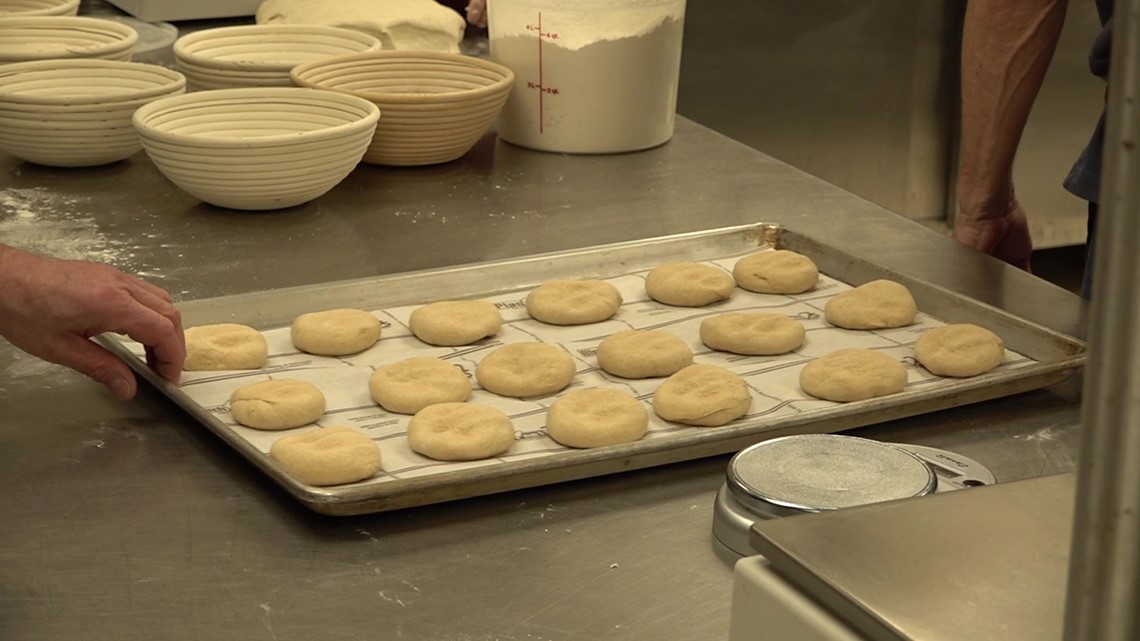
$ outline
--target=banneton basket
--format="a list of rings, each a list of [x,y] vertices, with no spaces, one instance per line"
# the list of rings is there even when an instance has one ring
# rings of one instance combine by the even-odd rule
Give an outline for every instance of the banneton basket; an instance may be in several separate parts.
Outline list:
[[[106,164],[129,158],[142,148],[132,122],[133,113],[141,106],[158,98],[180,94],[185,91],[185,80],[181,73],[155,65],[94,59],[63,59],[16,63],[0,66],[0,149],[21,159],[43,165],[62,167],[80,167]]]
[[[299,64],[342,55],[381,50],[380,40],[362,32],[338,27],[311,25],[244,25],[209,29],[188,34],[178,39],[173,48],[178,68],[186,74],[192,90],[252,86],[293,86],[289,73],[290,69]]]
[[[0,0],[0,16],[25,16],[48,15],[73,16],[77,14],[81,0]]]
[[[442,163],[462,157],[491,126],[505,102],[514,82],[514,75],[510,69],[496,63],[460,54],[391,50],[337,57],[299,65],[290,72],[296,85],[342,92],[367,99],[378,105],[383,116],[363,162],[385,165],[406,166]]]
[[[353,96],[293,87],[227,89],[189,93],[152,102],[136,111],[133,122],[149,157],[160,171],[178,187],[209,204],[240,210],[266,210],[296,206],[323,195],[344,179],[360,161],[372,138],[380,112],[373,103]]]
[[[50,59],[79,58],[93,58],[129,61],[138,40],[138,33],[129,26],[116,21],[80,16],[33,16],[29,17],[0,17],[0,63]]]

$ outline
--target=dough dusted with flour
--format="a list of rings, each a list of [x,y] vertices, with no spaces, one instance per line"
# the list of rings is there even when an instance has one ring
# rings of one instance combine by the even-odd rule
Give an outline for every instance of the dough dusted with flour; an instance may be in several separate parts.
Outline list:
[[[412,450],[430,458],[447,461],[460,461],[490,458],[507,452],[514,443],[514,428],[508,416],[498,408],[468,403],[442,403],[428,406],[415,414],[408,427],[407,434],[408,443]]]
[[[600,343],[596,351],[599,367],[608,373],[625,378],[637,379],[668,376],[693,363],[693,353],[688,344],[675,335],[663,330],[625,330],[609,336]]]
[[[381,468],[381,452],[379,446],[366,435],[350,428],[335,426],[321,428],[301,434],[288,435],[279,439],[271,446],[269,454],[285,471],[302,483],[317,486],[327,486],[351,483],[373,477]]]
[[[183,367],[184,371],[208,371],[258,369],[265,365],[268,355],[268,348],[266,340],[257,330],[244,325],[228,323],[192,327],[185,330],[185,338],[187,355]]]
[[[409,320],[410,329],[417,338],[426,343],[439,346],[456,346],[467,345],[496,334],[501,329],[502,318],[500,313],[493,303],[481,301],[442,301],[426,305],[413,311]]]
[[[289,429],[315,422],[323,414],[326,407],[326,400],[320,389],[307,381],[284,379],[256,383],[238,388],[230,397],[231,414],[235,421],[248,427],[265,430],[280,430]]]
[[[455,11],[432,0],[263,0],[256,13],[256,23],[261,24],[306,24],[342,27],[364,32],[380,40],[384,49],[440,51],[458,53],[466,25],[465,20]]]
[[[872,281],[836,295],[829,300],[825,306],[825,317],[832,324],[842,328],[859,330],[880,329],[902,327],[913,322],[917,314],[917,307],[913,297],[907,288],[899,283],[885,279]]]
[[[819,271],[813,260],[803,255],[789,250],[769,250],[743,257],[734,265],[733,276],[737,285],[750,291],[761,293],[784,294],[796,294],[805,292],[815,287],[819,279]]]
[[[370,377],[369,386],[372,398],[387,411],[405,414],[414,414],[429,405],[446,402],[464,402],[471,396],[472,387],[467,377],[459,367],[435,357],[414,357],[396,363],[379,367]]]
[[[808,394],[822,399],[840,402],[852,402],[900,392],[904,389],[907,381],[907,373],[904,365],[896,359],[879,351],[857,348],[844,348],[813,360],[802,369],[799,379],[802,390]]]
[[[804,342],[805,330],[802,324],[786,316],[774,314],[759,313],[729,312],[705,319],[700,326],[700,334],[702,342],[711,349],[745,355],[775,355],[787,353],[799,348]]]
[[[506,345],[495,350],[482,359],[476,368],[476,379],[485,390],[503,396],[521,398],[547,395],[562,390],[571,383],[576,372],[575,361],[566,351],[555,345],[536,342],[526,342]]]
[[[955,377],[969,377],[982,374],[998,366],[1004,360],[1005,350],[1002,339],[989,330],[973,324],[964,323],[947,325],[929,330],[923,333],[914,344],[915,359],[934,375]]]
[[[653,410],[661,418],[668,421],[699,426],[722,426],[744,415],[752,405],[751,393],[743,379],[735,373],[716,365],[695,364],[681,370],[662,383],[653,395]]]
[[[664,304],[685,307],[698,307],[707,305],[730,297],[735,287],[735,283],[731,275],[719,268],[711,265],[689,262],[675,262],[661,265],[650,271],[646,278],[645,285],[647,294],[653,299]]]
[[[569,393],[555,401],[548,410],[546,429],[551,438],[564,445],[577,448],[590,448],[635,441],[646,434],[648,426],[648,413],[643,404],[628,393],[618,389],[581,389]]]
[[[349,355],[361,352],[375,344],[380,338],[382,326],[380,320],[368,312],[357,309],[336,309],[325,311],[302,314],[295,319],[291,327],[291,339],[296,348],[307,353],[320,355],[335,356]]]
[[[603,321],[613,316],[624,302],[620,293],[612,284],[599,280],[555,280],[543,284],[531,292],[527,297],[525,303],[528,313],[537,320],[553,325],[580,325]]]

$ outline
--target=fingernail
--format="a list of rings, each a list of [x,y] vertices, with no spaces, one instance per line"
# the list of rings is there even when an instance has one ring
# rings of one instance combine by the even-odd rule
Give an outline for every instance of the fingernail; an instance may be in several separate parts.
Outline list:
[[[126,379],[119,378],[111,382],[110,389],[113,395],[120,400],[126,400],[132,397],[132,391],[130,383]]]

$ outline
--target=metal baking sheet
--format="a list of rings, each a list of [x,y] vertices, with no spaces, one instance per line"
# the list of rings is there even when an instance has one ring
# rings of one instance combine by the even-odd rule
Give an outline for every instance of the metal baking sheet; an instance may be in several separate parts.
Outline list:
[[[180,303],[185,326],[234,321],[263,331],[270,345],[270,363],[256,371],[187,373],[181,388],[159,378],[142,363],[140,346],[113,335],[100,336],[101,342],[125,359],[134,369],[308,507],[325,514],[354,514],[390,510],[618,472],[736,451],[754,442],[787,434],[834,432],[1044,387],[1065,379],[1085,362],[1084,343],[953,292],[883,268],[777,226],[756,224],[495,262],[214,298]],[[480,357],[507,341],[540,340],[561,344],[575,357],[580,369],[570,390],[600,386],[622,386],[647,404],[660,380],[624,381],[598,371],[592,350],[603,337],[621,329],[666,327],[690,343],[699,362],[723,365],[744,376],[755,394],[751,413],[723,427],[703,428],[667,423],[652,415],[649,435],[637,442],[587,450],[564,448],[544,434],[545,409],[557,398],[503,399],[477,388],[471,400],[504,408],[516,425],[516,444],[508,454],[486,461],[455,463],[435,462],[410,451],[403,435],[410,417],[388,413],[371,402],[366,383],[375,366],[416,355],[438,355],[472,372]],[[265,454],[274,440],[287,433],[250,430],[231,421],[226,400],[234,388],[272,378],[301,378],[317,383],[330,401],[321,425],[348,425],[364,431],[381,445],[385,469],[371,480],[325,488],[305,485],[292,478]],[[704,261],[729,269],[737,258],[767,247],[790,249],[812,257],[823,274],[819,287],[797,296],[762,295],[738,289],[729,300],[703,308],[675,308],[653,302],[644,295],[643,274],[661,263],[681,260]],[[883,349],[908,365],[908,386],[902,393],[844,405],[815,399],[797,389],[798,372],[811,358],[851,345]],[[926,328],[952,322],[973,322],[1000,334],[1008,350],[1005,363],[985,375],[967,379],[936,378],[912,360],[911,344]],[[746,310],[787,313],[803,322],[809,333],[803,349],[777,357],[746,357],[710,351],[699,342],[699,321],[717,313]],[[604,278],[616,283],[627,301],[613,320],[589,326],[554,327],[529,319],[521,302],[532,287],[555,278]],[[830,326],[822,318],[823,304],[837,292],[880,277],[904,283],[914,295],[921,314],[913,325],[893,330],[851,331]],[[470,347],[440,348],[424,345],[412,337],[405,321],[413,308],[431,301],[479,297],[496,303],[504,315],[504,331]],[[298,352],[288,340],[288,328],[298,314],[343,307],[372,310],[386,325],[380,343],[360,355],[342,358],[318,357]]]

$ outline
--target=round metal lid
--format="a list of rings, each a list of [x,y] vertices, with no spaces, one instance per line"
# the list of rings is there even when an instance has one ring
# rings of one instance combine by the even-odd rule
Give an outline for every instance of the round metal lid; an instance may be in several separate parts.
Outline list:
[[[857,437],[832,434],[811,434],[783,437],[758,443],[737,453],[728,464],[727,486],[732,496],[749,510],[763,516],[782,516],[790,513],[817,512],[925,495],[935,491],[937,480],[934,472],[921,458],[895,445]]]

